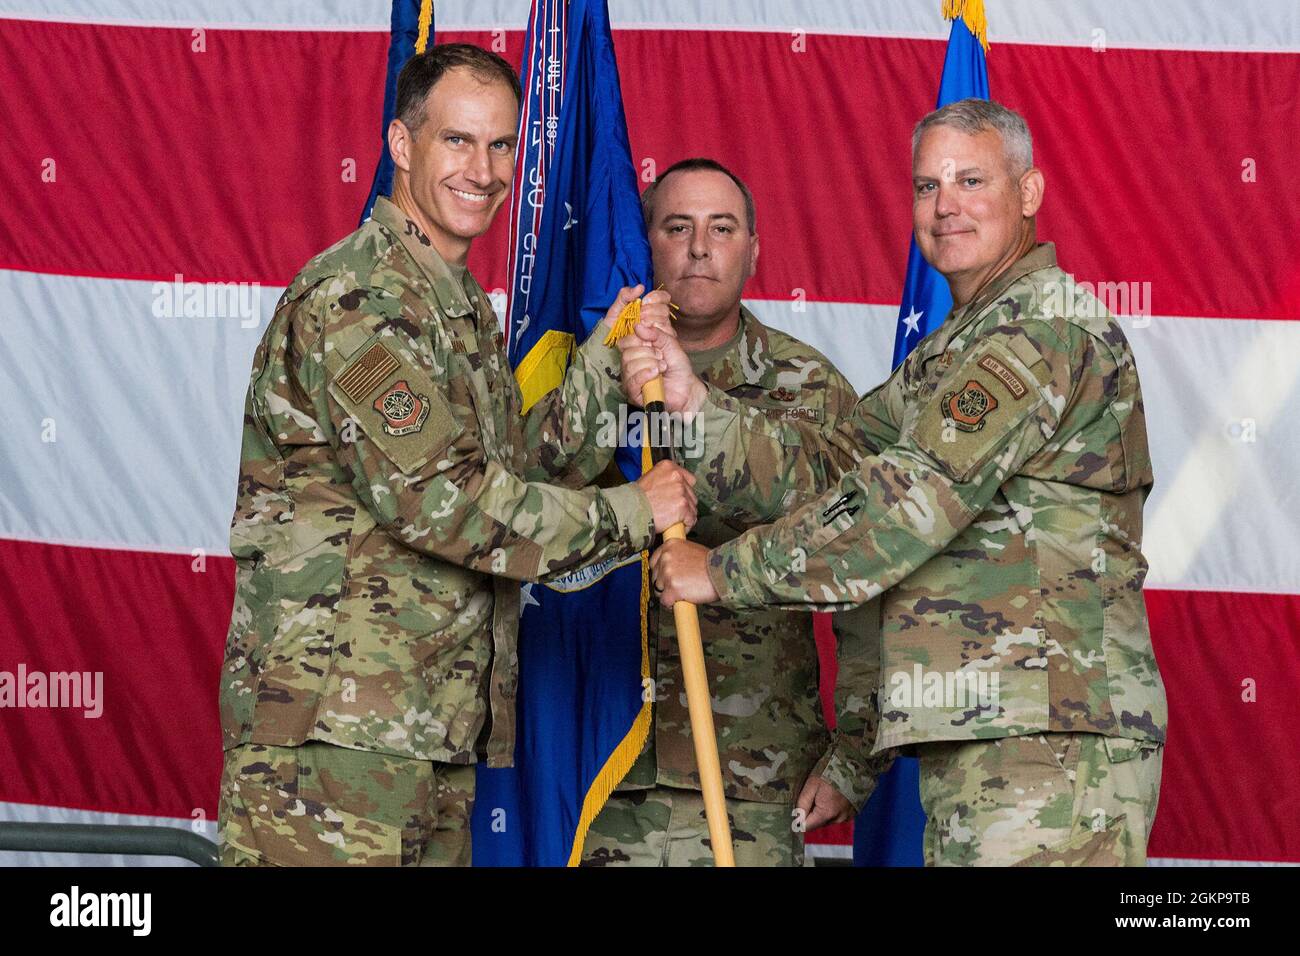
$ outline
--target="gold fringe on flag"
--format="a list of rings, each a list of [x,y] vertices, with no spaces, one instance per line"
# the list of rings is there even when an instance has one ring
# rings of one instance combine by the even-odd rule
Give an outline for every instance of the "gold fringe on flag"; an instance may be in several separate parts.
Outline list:
[[[942,11],[943,17],[948,20],[954,20],[960,17],[967,27],[980,43],[983,49],[987,54],[989,46],[987,38],[987,23],[983,0],[943,0]]]
[[[604,346],[612,346],[620,339],[631,334],[634,328],[640,319],[641,307],[641,299],[639,298],[628,303],[620,312],[614,321],[609,332],[604,340]],[[669,302],[670,320],[675,321],[677,317],[677,306]],[[663,288],[662,284],[655,289],[656,292]]]
[[[421,0],[420,13],[418,23],[418,33],[415,45],[415,52],[423,55],[428,44],[433,15],[433,0]]]
[[[570,856],[567,865],[575,868],[581,859],[586,836],[590,827],[618,785],[628,773],[639,756],[649,735],[653,705],[643,692],[641,707],[630,729],[599,771],[585,795]],[[641,620],[641,666],[642,688],[650,677],[648,647],[648,615],[651,590],[649,568],[650,552],[644,551],[641,556],[642,575],[640,608]],[[653,465],[647,429],[646,442],[642,450],[642,472],[648,472]],[[639,299],[624,309],[637,305],[639,314]]]
[[[618,315],[604,341],[605,346],[612,346],[620,339],[630,334],[640,318],[641,300],[637,298],[627,304]]]
[[[644,699],[630,729],[608,758],[587,790],[583,802],[568,865],[575,868],[580,862],[586,837],[591,825],[614,791],[638,759],[649,735],[652,715],[652,700]],[[650,676],[648,648],[648,620],[651,589],[649,566],[650,552],[645,550],[641,555],[641,673],[643,689]],[[605,346],[612,346],[621,338],[630,334],[640,318],[642,300],[638,298],[630,302],[620,311],[604,341]],[[648,429],[642,451],[642,474],[649,472],[653,464]],[[670,315],[677,308],[670,303]]]

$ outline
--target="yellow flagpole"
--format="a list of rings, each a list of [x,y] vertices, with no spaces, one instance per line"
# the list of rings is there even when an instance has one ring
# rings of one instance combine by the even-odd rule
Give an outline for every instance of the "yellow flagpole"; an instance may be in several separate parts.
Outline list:
[[[697,609],[693,602],[677,601],[673,609],[688,706],[690,724],[715,866],[734,867],[734,851],[721,776],[720,764]],[[631,333],[640,317],[640,299],[635,299],[623,308],[606,337],[605,344],[612,345],[619,339]],[[662,379],[657,376],[641,387],[647,416],[665,411]],[[664,540],[686,540],[685,526],[678,522],[663,533]],[[663,449],[651,449],[657,460],[668,453]]]
[[[697,610],[693,603],[678,600],[673,607],[679,652],[682,665],[693,742],[715,867],[735,867],[734,853],[721,776],[720,764]],[[657,377],[642,388],[647,414],[664,410],[663,380]],[[684,525],[678,522],[663,533],[664,540],[684,540],[686,536]]]

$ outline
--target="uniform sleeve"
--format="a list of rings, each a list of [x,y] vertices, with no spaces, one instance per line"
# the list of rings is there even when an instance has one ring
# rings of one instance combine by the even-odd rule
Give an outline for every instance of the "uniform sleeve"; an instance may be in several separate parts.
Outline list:
[[[749,523],[771,521],[821,494],[868,454],[892,445],[898,434],[888,400],[896,383],[897,374],[859,400],[839,373],[834,374],[841,385],[830,393],[823,426],[771,418],[711,385],[707,400],[692,422],[702,438],[703,455],[681,462],[697,477],[696,495],[712,512]]]
[[[901,364],[886,381],[859,398],[845,379],[846,391],[840,391],[841,398],[852,398],[835,412],[835,428],[828,440],[838,448],[837,460],[852,461],[854,465],[866,454],[876,453],[893,444],[898,439],[899,427],[896,414],[891,407],[891,401],[901,387],[902,369]]]
[[[604,489],[569,490],[520,479],[485,454],[473,402],[457,401],[448,357],[429,350],[428,341],[403,313],[401,299],[380,288],[332,290],[308,298],[305,318],[319,327],[315,347],[302,357],[298,373],[303,388],[315,400],[321,427],[361,501],[388,534],[411,549],[478,571],[521,580],[544,579],[607,557],[629,556],[648,546],[653,536],[653,520],[644,494],[633,485]],[[343,343],[347,344],[345,355],[332,354]]]
[[[872,754],[880,717],[875,700],[875,690],[879,683],[881,655],[880,638],[880,605],[877,599],[855,609],[834,614],[831,620],[837,648],[837,674],[834,693],[836,725],[829,748],[811,772],[826,779],[860,812],[874,790],[878,780],[889,768],[893,761],[895,751]]]
[[[608,423],[610,415],[616,421],[619,402],[625,401],[621,380],[621,359],[617,347],[603,345],[608,326],[602,320],[576,352],[566,371],[562,384],[544,395],[526,411],[523,425],[526,456],[524,478],[531,480],[546,480],[572,488],[588,485],[607,468],[616,451],[618,435]]]
[[[859,812],[874,791],[878,778],[888,770],[894,759],[894,751],[872,755],[879,722],[874,690],[878,686],[881,662],[880,631],[880,598],[830,617],[836,643],[837,668],[834,695],[836,725],[830,745],[812,772],[829,781],[853,806]],[[860,399],[842,374],[834,373],[831,377],[826,412],[827,425],[832,426],[831,436],[845,444],[847,453],[858,452],[854,462],[893,443],[899,434],[884,399],[889,390],[889,380]]]
[[[1003,482],[1051,438],[1072,391],[1079,346],[1060,341],[1062,334],[1043,321],[1001,326],[979,340],[945,376],[925,404],[913,405],[904,415],[898,441],[846,471],[828,491],[774,524],[753,529],[709,553],[709,574],[722,603],[735,607],[777,606],[806,610],[850,607],[864,603],[900,581],[942,549],[984,509]],[[1049,350],[1038,347],[1037,339],[1060,345]]]

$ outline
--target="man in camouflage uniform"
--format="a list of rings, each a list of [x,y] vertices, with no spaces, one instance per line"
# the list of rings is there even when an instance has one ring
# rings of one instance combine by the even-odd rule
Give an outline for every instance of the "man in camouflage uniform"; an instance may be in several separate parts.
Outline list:
[[[878,664],[879,606],[874,604],[834,616],[839,652],[838,696],[841,712],[833,743],[824,723],[819,692],[819,665],[811,615],[765,608],[738,611],[714,605],[700,609],[700,624],[737,865],[795,865],[803,862],[803,829],[848,818],[865,799],[884,758],[868,755],[876,724],[870,703],[850,690],[875,681]],[[752,196],[744,183],[715,161],[695,158],[669,167],[642,195],[657,282],[664,284],[678,312],[674,327],[698,376],[774,422],[797,421],[831,432],[858,401],[852,386],[821,353],[783,332],[764,326],[741,302],[742,288],[755,269],[759,247]],[[712,865],[712,855],[691,734],[673,616],[657,607],[650,612],[650,660],[654,697],[652,730],[640,758],[593,823],[584,842],[583,865]],[[704,513],[691,538],[712,547],[733,539],[749,525]],[[687,441],[677,453],[691,454]]]
[[[472,239],[485,231],[510,190],[520,88],[502,59],[467,45],[446,45],[416,56],[402,70],[389,144],[397,168],[392,200],[380,198],[368,223],[311,261],[288,287],[255,356],[246,410],[238,499],[231,536],[238,581],[220,688],[225,758],[220,807],[222,858],[228,864],[467,864],[475,760],[506,767],[513,756],[520,581],[539,580],[604,558],[633,556],[676,519],[694,523],[691,478],[675,464],[663,463],[634,485],[571,490],[541,482],[548,477],[579,488],[604,468],[614,450],[593,447],[597,416],[622,402],[617,351],[603,346],[603,325],[579,351],[563,385],[522,415],[520,393],[504,355],[502,335],[484,292],[463,265]],[[666,294],[646,297],[643,312],[667,316]],[[610,316],[639,291],[624,289]]]
[[[1056,265],[1054,247],[1034,239],[1044,179],[1033,167],[1029,130],[1020,116],[986,100],[964,100],[933,113],[918,125],[913,141],[914,232],[923,255],[949,282],[955,306],[943,324],[828,437],[799,423],[771,422],[694,378],[669,329],[645,328],[638,337],[652,348],[624,353],[625,379],[633,396],[662,359],[670,407],[697,414],[705,435],[705,455],[687,464],[710,484],[701,502],[753,518],[780,519],[709,551],[689,543],[669,543],[653,559],[664,598],[747,607],[848,608],[884,592],[878,752],[914,744],[921,763],[921,798],[927,817],[925,856],[929,864],[1143,864],[1156,805],[1166,724],[1166,700],[1149,635],[1141,588],[1148,567],[1141,553],[1142,508],[1152,482],[1140,387],[1130,347],[1113,315]]]

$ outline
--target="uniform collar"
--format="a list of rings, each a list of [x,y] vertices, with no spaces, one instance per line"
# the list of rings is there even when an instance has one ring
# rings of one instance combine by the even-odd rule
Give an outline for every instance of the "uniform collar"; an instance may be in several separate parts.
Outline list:
[[[389,198],[381,196],[376,199],[371,218],[392,234],[421,268],[429,279],[442,312],[451,316],[462,316],[476,313],[467,300],[463,285],[435,249],[431,241],[409,217]]]
[[[700,377],[710,384],[724,391],[728,391],[740,385],[758,383],[762,376],[762,368],[756,364],[770,355],[767,328],[742,304],[740,308],[739,329],[730,349],[723,352],[700,373]]]
[[[942,349],[961,330],[982,313],[1016,282],[1028,274],[1057,265],[1054,242],[1037,243],[1002,273],[972,301],[957,311],[951,313],[942,326]]]

